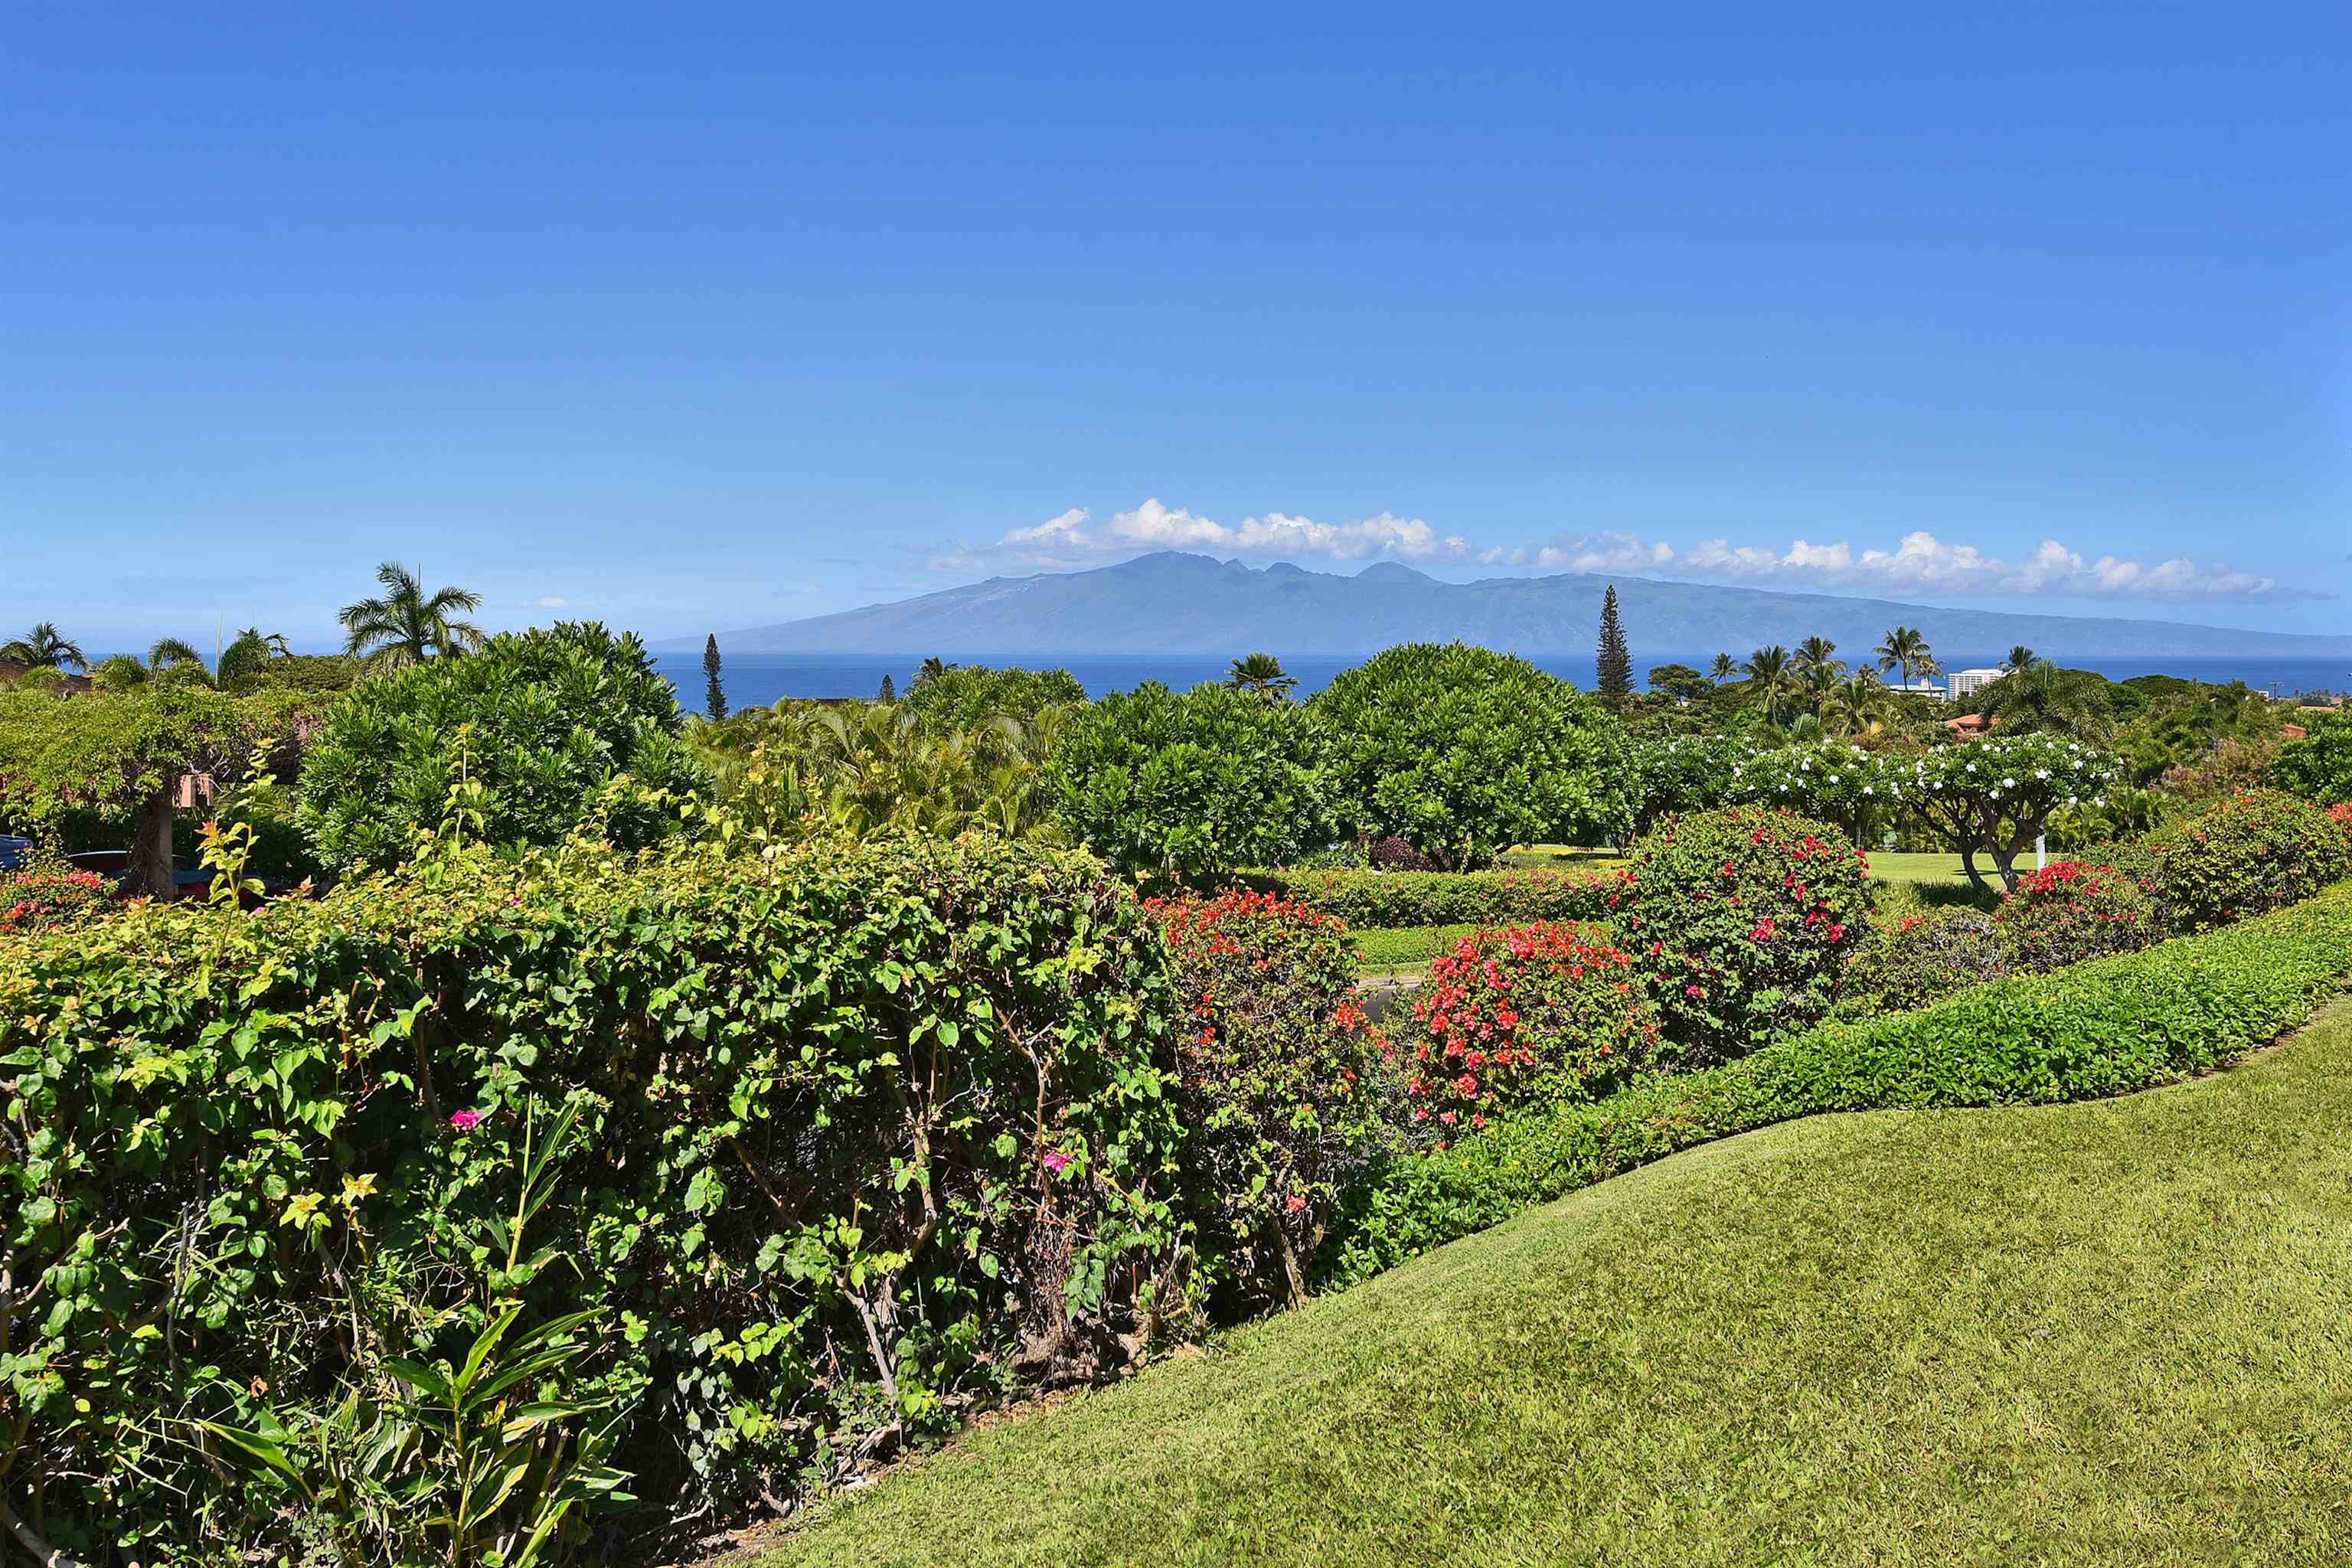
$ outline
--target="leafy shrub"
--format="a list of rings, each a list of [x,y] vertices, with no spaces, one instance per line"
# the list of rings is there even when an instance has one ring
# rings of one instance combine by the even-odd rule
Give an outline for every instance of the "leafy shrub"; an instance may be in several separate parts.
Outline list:
[[[1161,1072],[1178,1005],[1161,934],[1090,857],[977,839],[812,844],[754,858],[678,846],[631,863],[588,852],[502,863],[478,852],[252,912],[163,904],[0,945],[0,1205],[10,1394],[23,1426],[0,1498],[21,1513],[40,1494],[52,1542],[87,1560],[114,1550],[151,1563],[211,1563],[282,1536],[296,1482],[226,1482],[187,1436],[195,1419],[242,1430],[309,1431],[399,1376],[394,1361],[462,1361],[497,1299],[520,1302],[519,1339],[580,1312],[568,1353],[532,1378],[534,1397],[609,1406],[614,1464],[673,1516],[789,1493],[952,1421],[1013,1382],[1076,1377],[1126,1363],[1184,1303],[1166,1287],[1182,1250],[1170,1201],[1180,1130]],[[551,1108],[572,1108],[581,1133],[556,1160],[526,1247],[511,1251],[528,1140]]]
[[[2159,896],[2171,921],[2180,929],[2201,930],[2255,915],[2305,898],[2347,873],[2345,835],[2321,808],[2282,793],[2264,791],[2242,795],[2163,829],[2147,840]]]
[[[2010,972],[2009,948],[1992,917],[1971,907],[1922,907],[1886,913],[1873,921],[1870,933],[1853,957],[1839,984],[1836,1016],[1864,1017],[1922,1007],[1955,992],[2000,978]]]
[[[1559,838],[1574,843],[1613,827],[1622,816],[1628,785],[1618,726],[1574,689],[1521,658],[1457,643],[1400,645],[1342,674],[1307,704],[1328,726],[1340,811],[1359,834],[1398,837],[1455,869],[1475,868],[1514,844]]]
[[[1071,833],[1122,868],[1197,876],[1252,865],[1277,865],[1331,836],[1329,796],[1318,727],[1305,710],[1232,686],[1207,682],[1180,695],[1157,682],[1147,682],[1073,713],[1055,750],[1048,774],[1061,819]]]
[[[1512,1116],[1447,1150],[1386,1161],[1345,1196],[1339,1226],[1318,1263],[1323,1284],[1344,1287],[1536,1205],[1692,1146],[1818,1111],[2062,1102],[2146,1088],[2209,1071],[2301,1022],[2352,973],[2352,886],[2245,924],[2043,975],[2019,975],[1971,989],[1926,1009],[1855,1023],[1832,1022],[1714,1069],[1653,1079],[1597,1101]]]
[[[1387,928],[1471,923],[1511,923],[1562,920],[1590,921],[1611,920],[1631,886],[1624,875],[1582,875],[1548,868],[1443,873],[1297,870],[1249,879],[1262,889],[1281,892],[1336,915],[1355,928]]]
[[[2306,730],[2305,736],[2285,742],[2271,763],[2271,779],[2278,787],[2313,802],[2336,802],[2352,798],[2352,706],[2345,706],[2330,713],[2297,714]]]
[[[1083,704],[1087,699],[1083,687],[1066,668],[1034,670],[1018,667],[947,666],[919,676],[901,701],[927,731],[934,733],[967,732],[994,719],[1007,716],[1026,725],[1050,708]]]
[[[1436,1121],[1444,1137],[1484,1128],[1491,1118],[1531,1104],[1588,1099],[1625,1079],[1643,1064],[1658,1042],[1658,1024],[1641,973],[1629,954],[1609,944],[1604,932],[1564,923],[1543,924],[1470,934],[1431,963],[1429,977],[1413,1002],[1412,1019],[1419,1029],[1408,1086],[1414,1122]]]
[[[2153,900],[2129,875],[2115,867],[2062,859],[2033,873],[2004,900],[1995,919],[2020,970],[2046,972],[2090,959],[2138,950],[2163,936]]]
[[[1327,1228],[1338,1192],[1385,1142],[1392,1049],[1351,998],[1355,956],[1343,922],[1328,914],[1255,891],[1234,891],[1216,898],[1150,901],[1176,962],[1179,993],[1191,1008],[1178,1033],[1176,1105],[1188,1132],[1182,1152],[1186,1202],[1199,1214],[1219,1281],[1244,1300],[1297,1300],[1306,1293],[1307,1267]]]
[[[2326,813],[2330,819],[2336,824],[2345,836],[2348,848],[2352,848],[2352,801],[2331,805]]]
[[[1631,877],[1635,914],[1622,923],[1630,942],[1649,952],[1659,978],[1658,994],[1669,1038],[1700,1059],[1719,1059],[1811,1024],[1828,1012],[1845,958],[1861,939],[1868,910],[1867,863],[1837,829],[1822,822],[1760,806],[1737,806],[1672,819],[1636,843]]]
[[[93,872],[67,870],[47,867],[33,867],[17,872],[0,873],[0,935],[79,923],[112,907],[114,900],[108,879]]]
[[[561,623],[551,628],[500,635],[475,655],[430,658],[394,675],[363,681],[336,704],[300,774],[299,815],[322,862],[338,872],[390,868],[413,853],[419,832],[452,821],[467,835],[503,846],[553,844],[601,812],[607,834],[623,847],[641,847],[662,836],[676,819],[617,784],[683,792],[699,777],[679,741],[682,721],[675,696],[633,633],[614,637],[595,623]]]

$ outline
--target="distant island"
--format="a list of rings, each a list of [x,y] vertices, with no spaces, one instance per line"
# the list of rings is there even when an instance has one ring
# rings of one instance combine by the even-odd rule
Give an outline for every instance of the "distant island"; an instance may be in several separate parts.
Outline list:
[[[1410,641],[1457,639],[1533,657],[1591,653],[1603,591],[1614,582],[1625,622],[1638,646],[1654,649],[1745,651],[1819,635],[1847,647],[1872,647],[1895,623],[1915,626],[1937,647],[1991,649],[2024,643],[2053,656],[2334,657],[2352,653],[2352,637],[2307,636],[2160,621],[2005,613],[1705,584],[1576,574],[1445,584],[1396,562],[1379,562],[1352,575],[1315,572],[1284,562],[1261,568],[1193,553],[1160,552],[1100,569],[988,580],[910,599],[717,635],[728,654],[898,654],[914,650],[950,657],[1102,654],[1228,654],[1259,647],[1300,654],[1356,655]],[[654,644],[657,652],[699,652],[704,634]]]

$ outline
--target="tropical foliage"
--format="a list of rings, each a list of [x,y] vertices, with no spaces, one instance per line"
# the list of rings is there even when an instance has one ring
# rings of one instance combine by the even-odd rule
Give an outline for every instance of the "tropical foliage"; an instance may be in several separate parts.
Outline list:
[[[1321,725],[1310,711],[1230,684],[1204,684],[1181,694],[1153,681],[1128,692],[1113,692],[1073,714],[1060,737],[1048,771],[1056,810],[1070,833],[1120,868],[1197,877],[1252,866],[1280,866],[1333,836],[1334,816]]]
[[[614,637],[596,623],[562,623],[551,628],[499,636],[468,658],[433,658],[362,684],[335,705],[302,770],[298,796],[299,817],[321,863],[338,873],[394,866],[415,853],[421,836],[430,831],[504,847],[554,844],[588,823],[625,848],[645,845],[676,828],[683,798],[701,777],[681,739],[683,725],[675,694],[632,633]]]
[[[1522,659],[1457,643],[1402,645],[1343,673],[1307,705],[1326,726],[1339,812],[1359,835],[1393,834],[1456,869],[1484,866],[1511,845],[1560,837],[1577,843],[1607,830],[1625,811],[1626,783],[1617,725],[1570,686]]]
[[[457,616],[479,609],[481,595],[448,585],[426,594],[418,576],[397,563],[386,563],[378,568],[377,580],[385,592],[345,605],[338,617],[346,633],[346,656],[365,660],[372,668],[395,673],[433,658],[452,656],[478,649],[488,639],[478,626]]]

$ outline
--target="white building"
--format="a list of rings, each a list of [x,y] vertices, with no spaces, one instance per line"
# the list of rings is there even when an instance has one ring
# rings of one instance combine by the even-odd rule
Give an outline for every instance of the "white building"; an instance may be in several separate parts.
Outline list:
[[[1889,690],[1899,694],[1923,697],[1939,700],[1947,700],[1948,692],[1944,684],[1931,680],[1917,680],[1906,684],[1899,683],[1890,685]]]
[[[2001,678],[2005,672],[1999,668],[1974,668],[1951,673],[1948,678],[1949,698],[1956,702],[1974,696],[1981,688]]]

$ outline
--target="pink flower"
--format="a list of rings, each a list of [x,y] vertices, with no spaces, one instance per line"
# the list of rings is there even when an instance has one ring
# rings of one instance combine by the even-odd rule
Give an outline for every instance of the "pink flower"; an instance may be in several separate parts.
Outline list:
[[[1049,1172],[1058,1175],[1070,1163],[1070,1156],[1061,1152],[1053,1150],[1041,1157],[1041,1162]]]
[[[454,1111],[448,1118],[448,1124],[459,1132],[469,1132],[485,1120],[484,1113],[469,1109]]]
[[[1307,1199],[1302,1194],[1294,1193],[1287,1196],[1285,1206],[1286,1212],[1296,1214],[1305,1209],[1307,1205]]]

